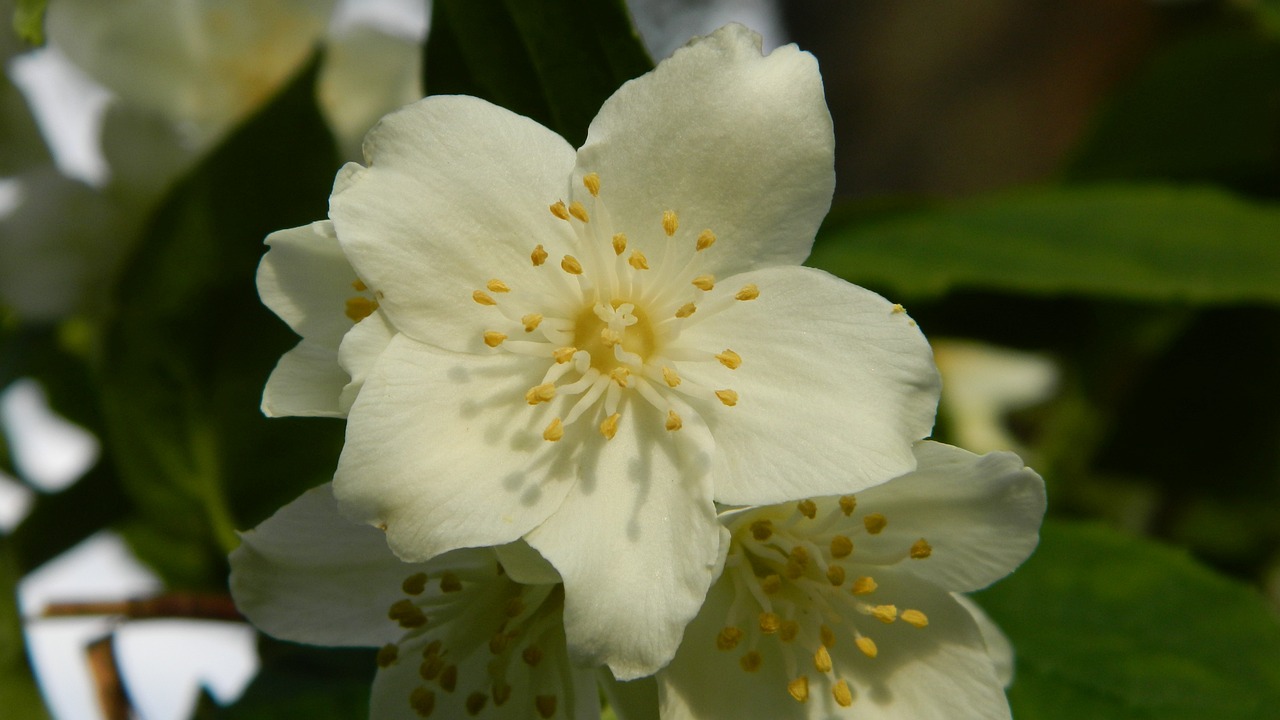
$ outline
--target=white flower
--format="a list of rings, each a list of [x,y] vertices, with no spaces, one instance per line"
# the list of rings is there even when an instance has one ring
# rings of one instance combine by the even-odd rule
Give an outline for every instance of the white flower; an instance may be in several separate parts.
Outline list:
[[[379,647],[370,711],[372,720],[414,717],[593,718],[600,714],[594,671],[569,664],[562,625],[563,591],[549,567],[539,571],[528,552],[505,551],[502,564],[493,549],[464,549],[447,553],[427,563],[405,564],[389,551],[381,531],[348,522],[339,514],[329,484],[309,491],[244,536],[242,545],[231,554],[231,591],[240,610],[258,627],[277,638],[318,645]],[[527,576],[514,576],[508,569],[522,570]]]
[[[958,593],[980,589],[1013,571],[1034,549],[1045,506],[1043,481],[1010,452],[978,456],[947,445],[926,442],[918,445],[918,470],[858,494],[728,512],[724,520],[733,536],[725,567],[672,663],[658,675],[664,720],[758,717],[944,720],[1009,718],[1003,687],[1011,668],[1008,644],[981,612]]]
[[[571,650],[592,663],[606,662],[621,679],[649,674],[668,661],[705,595],[719,556],[714,503],[757,504],[868,487],[914,468],[911,444],[930,430],[939,385],[927,344],[901,307],[822,272],[800,267],[830,201],[834,183],[832,130],[814,58],[790,45],[762,58],[757,35],[730,25],[684,48],[606,101],[577,153],[560,136],[525,118],[469,97],[431,97],[386,117],[365,140],[367,167],[351,164],[340,172],[329,207],[337,244],[354,269],[367,318],[341,339],[340,361],[353,379],[346,443],[334,481],[335,494],[350,517],[386,528],[390,547],[406,561],[422,561],[455,548],[500,545],[523,537],[557,568],[566,586],[565,617]],[[332,352],[354,277],[338,273],[316,290],[291,281],[263,294],[275,310],[294,301],[299,319],[326,327],[324,347]],[[276,411],[321,403],[287,373],[270,389]],[[266,264],[289,276],[275,242]],[[345,402],[324,400],[324,414],[343,414]],[[328,298],[324,317],[312,317],[321,294]],[[332,374],[326,399],[345,378]]]

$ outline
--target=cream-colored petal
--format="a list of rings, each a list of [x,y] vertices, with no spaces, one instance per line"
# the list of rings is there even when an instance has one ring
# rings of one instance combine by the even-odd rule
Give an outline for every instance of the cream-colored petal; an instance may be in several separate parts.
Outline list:
[[[339,406],[344,414],[349,410],[360,390],[369,371],[396,333],[383,312],[376,312],[358,323],[344,336],[337,355],[338,362],[349,377],[349,381],[341,391]]]
[[[302,337],[336,351],[344,335],[353,325],[353,321],[347,314],[347,300],[358,297],[371,301],[370,293],[356,290],[357,275],[343,254],[334,234],[332,224],[326,220],[275,232],[265,239],[269,249],[258,266],[257,277],[258,290],[263,303]]]
[[[298,416],[329,417],[345,417],[346,409],[340,402],[340,398],[349,381],[348,374],[338,365],[338,354],[331,348],[305,339],[281,357],[268,379],[262,396],[261,411],[269,417]]]

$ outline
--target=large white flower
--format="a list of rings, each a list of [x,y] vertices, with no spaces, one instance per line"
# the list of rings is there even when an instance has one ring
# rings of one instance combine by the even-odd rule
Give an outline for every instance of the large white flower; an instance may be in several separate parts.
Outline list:
[[[374,720],[397,720],[408,717],[591,718],[600,715],[594,671],[569,664],[562,622],[563,591],[550,567],[539,571],[528,550],[505,553],[518,561],[502,565],[493,549],[463,549],[447,553],[427,563],[406,564],[390,552],[380,531],[345,520],[339,513],[329,484],[310,491],[243,536],[243,544],[231,554],[231,591],[240,610],[260,629],[280,639],[319,645],[380,647],[369,715]]]
[[[1011,453],[974,454],[949,446],[926,442],[917,447],[918,470],[858,494],[734,511],[723,518],[733,536],[722,576],[712,588],[700,615],[691,623],[674,661],[658,675],[663,720],[759,717],[944,720],[1009,718],[1003,687],[1010,669],[1008,644],[981,611],[957,593],[980,589],[1013,571],[1034,549],[1045,506],[1043,481]]]
[[[714,503],[758,504],[869,487],[914,468],[911,444],[930,430],[939,386],[928,345],[901,307],[822,272],[797,266],[807,255],[833,191],[833,136],[815,60],[789,45],[763,58],[757,35],[730,25],[684,48],[606,101],[578,152],[541,125],[471,97],[431,97],[386,117],[365,139],[366,168],[352,163],[339,173],[329,209],[338,247],[357,275],[334,274],[319,291],[279,284],[272,308],[297,300],[299,318],[309,318],[307,293],[329,297],[322,323],[349,322],[339,295],[359,290],[358,307],[372,313],[340,340],[339,360],[353,379],[346,443],[335,479],[335,493],[349,516],[385,528],[391,548],[406,561],[421,561],[455,548],[498,545],[523,537],[558,569],[566,586],[565,615],[570,648],[590,662],[606,662],[622,678],[649,674],[668,661],[705,594],[720,554]],[[270,401],[289,413],[309,404],[305,382],[279,382]],[[324,414],[344,414],[345,402],[326,401]],[[286,277],[275,243],[268,263]],[[330,375],[327,396],[346,379]],[[323,244],[324,226],[305,241]],[[336,324],[323,347],[335,348]]]

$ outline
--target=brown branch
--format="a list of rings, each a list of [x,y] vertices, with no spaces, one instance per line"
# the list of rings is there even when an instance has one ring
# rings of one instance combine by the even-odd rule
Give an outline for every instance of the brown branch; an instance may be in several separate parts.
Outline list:
[[[105,720],[129,720],[133,715],[133,707],[122,680],[114,653],[114,636],[110,634],[91,643],[86,649],[87,660],[100,707]]]
[[[211,595],[188,593],[171,593],[143,599],[103,602],[74,602],[52,603],[44,608],[43,618],[111,615],[131,619],[185,619],[243,621],[243,617],[237,610],[231,598],[226,595]]]

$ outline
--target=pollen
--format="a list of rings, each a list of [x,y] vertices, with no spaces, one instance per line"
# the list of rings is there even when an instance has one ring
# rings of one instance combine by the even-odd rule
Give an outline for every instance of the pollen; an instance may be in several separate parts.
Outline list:
[[[522,661],[531,667],[536,667],[542,660],[544,656],[542,651],[536,646],[530,645],[523,650],[521,654]]]
[[[834,535],[830,543],[830,552],[833,558],[840,559],[848,556],[852,553],[854,548],[852,540],[846,536],[842,535]]]
[[[696,312],[697,308],[694,303],[690,302],[685,304],[678,309],[675,314],[675,318],[686,318],[692,315]]]
[[[761,612],[758,618],[758,626],[761,632],[767,634],[775,634],[780,628],[783,620],[776,613],[768,612]]]
[[[419,572],[406,578],[402,584],[402,589],[406,594],[413,595],[418,595],[424,592],[428,578],[426,573]]]
[[[825,646],[820,645],[814,655],[814,666],[817,671],[823,673],[829,673],[832,669],[832,660],[828,650]]]
[[[376,312],[378,305],[375,301],[363,297],[357,296],[347,299],[345,305],[345,315],[354,322],[358,322]]]
[[[557,364],[563,364],[569,362],[577,351],[577,348],[573,347],[562,347],[552,351],[552,356],[555,360]]]
[[[904,306],[900,304],[893,304],[891,311],[894,314],[901,314],[905,312]]]
[[[490,279],[486,285],[487,289],[495,293],[505,293],[510,292],[510,287],[502,281],[498,279]]]
[[[753,538],[758,541],[764,541],[770,538],[773,532],[773,526],[771,521],[767,519],[760,519],[751,523],[750,528]]]
[[[681,429],[683,425],[681,417],[673,410],[669,410],[667,416],[665,423],[665,429],[669,431],[676,431]]]
[[[616,255],[620,256],[625,250],[627,246],[627,236],[623,233],[618,233],[612,236],[612,246]]]
[[[547,252],[541,244],[538,244],[531,253],[530,258],[534,266],[539,266],[543,265],[550,255]]]
[[[735,298],[740,301],[748,301],[753,300],[759,297],[759,288],[754,284],[747,284],[735,294]]]
[[[709,291],[714,288],[715,280],[714,276],[709,274],[703,274],[695,277],[690,283],[702,291]]]
[[[900,616],[903,621],[917,628],[923,628],[927,626],[929,622],[926,614],[921,611],[913,609],[903,610]]]
[[[863,595],[873,593],[879,586],[871,576],[862,576],[855,580],[851,589],[852,594],[857,595]]]
[[[824,624],[820,626],[820,639],[823,646],[829,648],[834,647],[836,640],[836,635],[833,629],[827,625]]]
[[[535,697],[534,704],[539,716],[545,720],[554,716],[556,711],[557,703],[557,697],[554,695],[539,695]]]
[[[665,233],[668,237],[673,236],[677,230],[679,225],[678,217],[675,211],[669,210],[663,212],[662,221],[662,226]]]
[[[884,530],[887,525],[887,519],[882,513],[873,513],[866,515],[863,519],[864,525],[868,533],[873,535],[878,534]]]
[[[624,366],[619,366],[610,371],[609,376],[620,387],[625,389],[628,385],[628,380],[630,373],[629,369]],[[668,425],[668,429],[671,429]]]
[[[832,586],[842,586],[846,578],[846,571],[841,565],[832,564],[828,566],[826,575]]]
[[[799,623],[793,620],[788,620],[783,622],[782,626],[779,631],[778,636],[781,641],[787,643],[794,641],[799,633],[800,627]]]
[[[890,624],[896,620],[898,612],[896,606],[892,605],[878,605],[870,608],[869,611],[872,617],[886,624]]]
[[[496,331],[486,331],[483,336],[483,340],[486,345],[492,348],[497,348],[500,344],[507,339],[507,335]]]
[[[420,608],[409,600],[403,599],[391,605],[388,611],[388,618],[398,623],[402,628],[409,629],[419,628],[427,625],[427,618]]]
[[[863,636],[856,638],[855,643],[858,648],[863,654],[869,658],[875,658],[879,652],[876,643],[869,637]]]
[[[570,215],[568,209],[563,201],[558,201],[550,206],[549,207],[550,212],[556,217],[562,220],[570,220]]]
[[[739,397],[737,392],[730,389],[715,390],[715,395],[725,405],[731,407],[737,404]]]
[[[809,695],[808,678],[802,675],[788,682],[787,687],[788,693],[798,702],[803,703],[807,701]]]
[[[479,304],[489,306],[496,306],[497,302],[488,294],[479,290],[475,290],[472,295],[472,299]]]
[[[740,666],[745,672],[752,673],[757,672],[763,664],[763,657],[758,651],[752,650],[744,654],[739,661]]]
[[[760,584],[763,591],[768,595],[772,595],[778,593],[782,587],[781,577],[776,574],[770,574],[763,579]]]
[[[846,681],[842,679],[833,685],[832,690],[833,696],[837,704],[842,707],[848,707],[852,705],[853,701],[852,693]]]
[[[458,576],[454,572],[445,571],[441,577],[440,584],[441,591],[445,593],[450,593],[462,591],[462,585]]]
[[[523,613],[525,609],[524,604],[520,597],[511,597],[508,601],[504,609],[504,615],[509,618],[513,618],[517,617]]]
[[[744,632],[739,628],[732,626],[725,626],[718,634],[716,640],[716,645],[719,650],[724,651],[728,651],[736,648],[744,636]]]
[[[396,644],[387,644],[380,648],[377,653],[376,660],[376,664],[381,668],[385,668],[389,667],[397,661],[399,648]]]
[[[710,247],[716,242],[717,238],[715,234],[709,229],[704,229],[697,238],[696,243],[696,251],[703,251]]]
[[[491,693],[493,697],[495,706],[502,706],[509,700],[513,691],[512,686],[499,680],[493,683],[491,689]]]
[[[846,495],[839,498],[839,505],[842,513],[847,517],[853,513],[857,505],[856,497],[852,495]]]
[[[536,386],[528,390],[525,395],[526,402],[530,405],[536,405],[544,402],[548,402],[555,397],[557,391],[553,383],[545,383]]]
[[[797,510],[804,516],[809,519],[813,519],[816,517],[817,509],[816,503],[810,499],[807,499],[797,502]]]
[[[543,319],[543,315],[539,313],[530,313],[522,316],[521,321],[524,327],[525,333],[531,333],[539,326]]]
[[[806,548],[801,545],[796,545],[791,550],[789,554],[791,559],[793,560],[802,567],[806,567],[810,561],[810,556]]]
[[[546,428],[543,433],[544,440],[551,442],[555,442],[561,440],[564,435],[564,429],[563,424],[560,418],[554,418],[550,424]]]
[[[726,349],[721,353],[715,356],[720,363],[727,368],[733,370],[739,368],[742,362],[741,356],[737,353],[730,349]]]
[[[568,207],[568,211],[572,217],[573,217],[584,223],[588,223],[590,221],[590,217],[582,203],[574,200]]]
[[[599,429],[602,435],[608,440],[613,439],[616,434],[621,414],[615,412],[600,423]]]
[[[663,366],[662,371],[663,379],[669,387],[674,388],[681,384],[681,379],[675,370],[669,367]]]
[[[582,180],[583,184],[593,197],[598,197],[601,183],[599,175],[593,172],[585,175]]]
[[[357,279],[351,283],[351,287],[358,292],[362,292],[368,289],[368,287],[361,279]]]
[[[909,554],[912,559],[924,559],[930,557],[932,551],[932,547],[924,538],[920,538],[910,547]]]
[[[430,717],[434,710],[435,706],[435,693],[424,687],[417,687],[411,693],[409,699],[409,705],[419,717],[425,718]]]
[[[501,654],[506,650],[510,643],[510,639],[504,632],[496,632],[490,638],[488,646],[491,653],[495,655]]]
[[[647,257],[639,250],[633,250],[627,261],[630,266],[637,270],[648,270],[649,266],[647,261]]]
[[[451,664],[444,668],[439,677],[439,683],[442,688],[448,692],[452,692],[456,689],[458,678],[458,670],[457,666]]]
[[[425,657],[419,668],[419,674],[422,679],[429,681],[435,680],[440,674],[445,665],[443,658],[438,655],[433,655]]]
[[[583,272],[583,268],[581,264],[576,258],[571,255],[565,255],[561,262],[561,268],[567,273],[574,275],[581,275]]]
[[[488,700],[488,696],[480,692],[474,692],[470,694],[465,702],[465,707],[468,714],[472,716],[477,716],[482,712]]]

